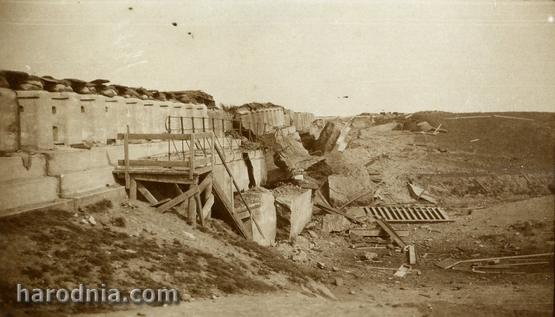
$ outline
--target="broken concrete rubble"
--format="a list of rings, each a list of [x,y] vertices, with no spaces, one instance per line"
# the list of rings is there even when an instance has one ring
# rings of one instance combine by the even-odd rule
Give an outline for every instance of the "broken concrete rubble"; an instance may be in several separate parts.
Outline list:
[[[336,142],[336,146],[335,148],[337,151],[342,152],[347,148],[348,144],[347,138],[352,127],[348,126],[344,126],[341,130]]]
[[[299,235],[306,225],[311,220],[312,214],[312,190],[293,187],[292,186],[284,185],[273,190],[276,203],[276,209],[278,216],[278,227],[282,228],[283,224],[289,232],[288,239],[291,239]],[[285,223],[280,224],[283,219]]]
[[[262,245],[268,246],[274,244],[276,233],[276,210],[274,204],[274,197],[271,191],[260,187],[258,187],[243,193],[245,199],[249,202],[257,201],[259,205],[256,207],[251,209],[252,211],[254,220],[258,223],[263,234],[264,238],[261,236],[255,223],[249,219],[245,222],[245,226],[252,236],[252,240]]]
[[[310,127],[309,134],[314,137],[314,138],[316,141],[319,137],[325,125],[325,121],[322,119],[317,119],[313,121]]]
[[[323,219],[322,231],[330,233],[335,232],[341,232],[345,231],[351,227],[352,223],[346,218],[340,215],[336,214],[326,214]]]
[[[287,129],[279,129],[276,133],[264,136],[264,143],[269,147],[273,153],[273,163],[282,170],[279,172],[273,172],[273,178],[279,177],[292,178],[302,178],[303,171],[322,160],[325,158],[310,155],[301,142],[298,132]]]
[[[406,186],[408,186],[411,196],[418,200],[418,199],[422,199],[434,204],[437,204],[437,201],[429,192],[422,188],[416,185],[410,183]]]
[[[376,185],[368,175],[351,176],[337,175],[328,175],[329,194],[330,202],[336,206],[342,206],[364,191],[375,191]],[[370,204],[373,200],[373,195],[369,194],[366,196],[360,197],[355,201],[361,204]]]
[[[322,153],[326,153],[332,151],[336,146],[337,140],[340,136],[342,127],[338,124],[333,122],[327,122],[320,134],[314,145],[314,149]]]

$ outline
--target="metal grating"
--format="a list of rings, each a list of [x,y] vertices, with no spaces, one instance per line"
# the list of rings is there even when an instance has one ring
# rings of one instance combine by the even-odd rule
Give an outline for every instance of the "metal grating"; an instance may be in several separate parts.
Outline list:
[[[382,207],[363,207],[367,215],[386,220],[387,222],[396,223],[412,223],[435,222],[447,222],[451,221],[445,211],[439,207],[416,207],[394,206],[386,206]]]

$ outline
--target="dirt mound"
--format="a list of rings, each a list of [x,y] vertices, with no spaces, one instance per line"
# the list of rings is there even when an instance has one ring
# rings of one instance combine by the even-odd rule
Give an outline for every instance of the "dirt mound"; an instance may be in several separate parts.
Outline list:
[[[279,261],[279,256],[266,249],[240,239],[218,222],[217,229],[202,227],[203,232],[192,230],[176,213],[157,214],[146,206],[129,204],[112,208],[105,202],[82,209],[75,213],[58,210],[26,213],[0,219],[0,305],[0,311],[33,316],[66,313],[86,312],[125,309],[126,305],[105,306],[73,304],[26,305],[15,303],[16,284],[20,283],[29,288],[73,288],[82,283],[89,287],[101,287],[102,282],[109,288],[119,288],[124,295],[133,288],[177,288],[182,298],[203,298],[234,293],[268,292],[279,289],[294,287],[308,280],[298,272],[317,278],[318,276],[297,268],[294,264]]]

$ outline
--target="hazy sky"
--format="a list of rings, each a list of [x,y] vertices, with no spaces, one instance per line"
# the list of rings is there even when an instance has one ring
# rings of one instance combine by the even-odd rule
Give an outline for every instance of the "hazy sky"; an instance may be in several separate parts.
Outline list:
[[[462,111],[523,110],[555,111],[555,1],[459,1],[455,0],[433,1],[259,1],[101,1],[97,0],[39,1],[0,1],[0,68],[22,70],[38,75],[51,75],[58,78],[108,79],[116,83],[162,90],[201,89],[213,95],[218,103],[239,105],[250,101],[273,102],[300,111],[309,111],[321,114],[348,114],[361,112],[435,110]]]

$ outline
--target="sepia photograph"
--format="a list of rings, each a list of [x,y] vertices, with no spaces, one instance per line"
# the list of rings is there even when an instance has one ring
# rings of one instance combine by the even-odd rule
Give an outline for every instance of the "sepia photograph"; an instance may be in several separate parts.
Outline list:
[[[555,279],[555,0],[0,0],[0,317],[92,317],[339,316],[460,317],[553,316]]]

